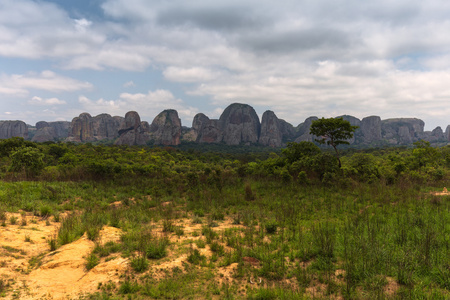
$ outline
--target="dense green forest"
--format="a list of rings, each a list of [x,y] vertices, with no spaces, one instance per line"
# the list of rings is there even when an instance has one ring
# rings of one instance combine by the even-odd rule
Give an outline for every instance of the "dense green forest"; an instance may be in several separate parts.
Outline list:
[[[48,241],[49,252],[76,240],[86,233],[89,239],[96,242],[96,247],[86,259],[86,272],[113,255],[129,258],[129,270],[117,284],[99,284],[99,290],[83,297],[87,299],[301,299],[320,298],[369,299],[449,299],[450,292],[450,195],[436,195],[450,184],[450,146],[435,148],[422,140],[410,148],[391,148],[356,150],[349,148],[341,153],[342,168],[333,152],[309,142],[290,143],[283,149],[234,147],[205,149],[200,146],[186,145],[179,147],[138,147],[64,143],[34,143],[18,138],[0,140],[0,221],[5,228],[13,223],[6,216],[6,212],[22,212],[60,223],[58,234]],[[184,253],[187,259],[183,267],[165,271],[163,276],[152,276],[159,261],[171,259],[178,253]],[[113,226],[123,231],[119,242],[103,244],[97,240],[103,226]],[[231,281],[220,280],[220,270],[234,264]],[[0,294],[10,295],[14,287],[0,277]],[[201,230],[190,232],[180,222],[200,225]],[[198,249],[211,250],[212,256],[204,256]],[[235,226],[219,229],[229,219]],[[172,237],[176,237],[184,242],[175,242]],[[111,206],[118,201],[122,202],[120,206]]]

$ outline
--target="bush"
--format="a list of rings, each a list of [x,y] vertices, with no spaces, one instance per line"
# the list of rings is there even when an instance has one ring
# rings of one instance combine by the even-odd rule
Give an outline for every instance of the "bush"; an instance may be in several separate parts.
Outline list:
[[[87,271],[88,271],[95,267],[99,263],[99,259],[97,255],[93,252],[92,251],[88,257],[87,256],[87,261],[85,266]]]
[[[149,264],[145,256],[138,256],[132,258],[130,263],[133,270],[140,273],[145,271],[148,269],[149,265]]]
[[[38,175],[42,171],[44,167],[44,163],[43,161],[44,155],[39,149],[32,147],[24,147],[14,151],[10,154],[11,164],[10,170],[14,172],[20,172],[24,170],[26,174],[27,178],[33,177]]]
[[[150,241],[145,250],[146,256],[147,258],[152,259],[160,259],[166,256],[167,256],[167,250],[166,250],[169,243],[168,239],[164,238],[160,238],[162,239],[157,239]]]

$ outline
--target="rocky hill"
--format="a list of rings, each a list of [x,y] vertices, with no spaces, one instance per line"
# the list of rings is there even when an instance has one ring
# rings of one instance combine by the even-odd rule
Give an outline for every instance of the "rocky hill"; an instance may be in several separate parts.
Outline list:
[[[312,122],[318,118],[314,116],[308,118],[296,127],[277,117],[273,111],[264,112],[261,121],[253,108],[246,104],[235,103],[228,106],[218,119],[211,119],[203,113],[196,114],[190,128],[182,126],[181,121],[176,110],[171,109],[165,110],[156,116],[151,124],[141,120],[138,112],[132,111],[127,113],[124,117],[101,114],[93,117],[88,113],[83,113],[76,117],[70,122],[37,122],[32,140],[37,142],[52,141],[92,142],[105,140],[120,145],[142,145],[151,144],[168,146],[173,145],[178,145],[182,142],[209,143],[221,143],[229,145],[261,145],[273,147],[283,147],[287,142],[314,141],[314,137],[308,132]],[[380,116],[368,116],[361,120],[353,116],[345,115],[340,117],[359,127],[355,132],[354,136],[349,142],[353,145],[372,146],[395,145],[407,145],[422,139],[434,143],[450,143],[450,125],[446,127],[445,133],[440,126],[431,131],[424,131],[424,121],[414,118],[400,118],[381,120]],[[28,127],[23,121],[0,121],[0,139],[16,136],[28,138]]]

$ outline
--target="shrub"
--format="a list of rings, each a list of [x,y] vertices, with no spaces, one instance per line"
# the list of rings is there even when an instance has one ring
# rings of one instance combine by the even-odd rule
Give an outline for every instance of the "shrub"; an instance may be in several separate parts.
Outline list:
[[[91,252],[87,258],[87,261],[85,267],[87,271],[88,271],[95,267],[99,263],[99,259],[97,255],[93,252]]]
[[[132,258],[130,263],[133,270],[140,273],[146,271],[148,268],[149,264],[145,256],[140,256],[142,255],[135,257]]]
[[[24,147],[14,151],[10,154],[11,164],[10,170],[14,172],[19,172],[24,170],[26,174],[27,178],[33,177],[37,175],[41,172],[44,167],[44,160],[43,162],[44,155],[39,149],[32,147]]]
[[[265,229],[268,234],[272,234],[276,233],[278,226],[279,225],[275,222],[270,222],[265,225]]]
[[[169,244],[169,240],[166,238],[157,238],[157,239],[150,241],[145,249],[146,257],[150,259],[160,259],[166,256],[167,256],[167,247]]]
[[[187,259],[189,263],[197,265],[206,260],[206,256],[202,255],[198,249],[194,249],[190,248],[190,253]]]

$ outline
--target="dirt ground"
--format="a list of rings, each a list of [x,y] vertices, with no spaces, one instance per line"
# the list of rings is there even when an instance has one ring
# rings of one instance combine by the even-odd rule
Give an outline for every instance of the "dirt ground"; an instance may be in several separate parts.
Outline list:
[[[129,273],[131,269],[128,258],[123,258],[119,254],[101,260],[99,264],[89,271],[85,268],[86,258],[95,247],[95,243],[86,238],[86,234],[75,242],[63,246],[54,251],[50,251],[49,240],[56,237],[60,223],[28,214],[12,213],[7,213],[5,226],[0,226],[0,283],[6,291],[2,296],[6,299],[76,299],[84,294],[96,292],[100,283],[112,282],[117,284],[123,274]],[[196,248],[195,240],[201,238],[201,233],[202,224],[193,224],[187,219],[177,220],[174,225],[182,227],[185,233],[181,236],[171,235],[170,239],[171,243],[176,245],[175,249],[191,247]],[[165,275],[164,270],[169,270],[175,267],[182,268],[187,260],[187,254],[179,251],[170,251],[169,256],[159,261],[155,261],[153,267],[161,272],[153,272],[154,276]],[[120,229],[104,226],[100,234],[100,245],[110,241],[119,241],[121,233]],[[217,271],[221,274],[221,281],[231,280],[233,271],[237,264],[233,264]],[[215,230],[219,231],[236,226],[232,224],[232,220],[224,220]],[[207,257],[211,257],[212,253],[208,246],[198,250]],[[162,231],[156,225],[155,232]],[[12,223],[11,219],[16,219]]]
[[[0,227],[0,278],[7,291],[5,299],[66,299],[75,298],[79,295],[88,292],[92,292],[96,290],[99,282],[105,282],[109,281],[118,282],[120,274],[129,267],[127,260],[119,256],[106,262],[103,261],[89,272],[85,271],[86,257],[96,245],[84,236],[75,242],[63,246],[54,251],[50,252],[49,240],[55,237],[60,223],[51,222],[35,216],[7,213],[6,226]],[[104,227],[101,232],[101,242],[106,242],[112,240],[117,241],[120,237],[120,230],[112,227]],[[11,217],[16,218],[16,224],[10,224]]]

